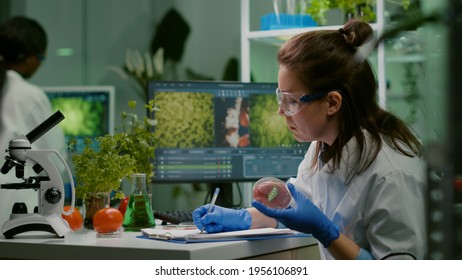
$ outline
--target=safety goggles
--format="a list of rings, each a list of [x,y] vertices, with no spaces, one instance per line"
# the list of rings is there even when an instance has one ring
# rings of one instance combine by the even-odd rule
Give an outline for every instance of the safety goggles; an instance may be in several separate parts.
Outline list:
[[[40,53],[35,55],[37,59],[41,62],[42,62],[46,59],[46,55],[44,53]]]
[[[296,94],[280,91],[278,87],[276,90],[276,95],[280,109],[283,111],[286,116],[292,116],[299,112],[309,103],[319,99],[325,96],[328,92],[308,94],[303,95],[299,97]]]

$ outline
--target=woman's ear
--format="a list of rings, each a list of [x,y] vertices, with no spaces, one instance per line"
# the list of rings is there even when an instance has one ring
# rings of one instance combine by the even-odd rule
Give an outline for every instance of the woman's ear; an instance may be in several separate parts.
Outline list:
[[[342,101],[342,95],[337,91],[332,91],[328,93],[327,98],[328,106],[327,111],[329,115],[333,115],[339,111],[341,107]]]

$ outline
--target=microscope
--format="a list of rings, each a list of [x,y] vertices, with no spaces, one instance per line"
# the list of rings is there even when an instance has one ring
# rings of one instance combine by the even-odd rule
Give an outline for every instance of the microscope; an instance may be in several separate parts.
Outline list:
[[[5,156],[5,162],[1,169],[1,174],[7,174],[11,169],[15,168],[15,172],[16,178],[21,179],[22,182],[16,183],[1,184],[1,189],[20,190],[31,189],[37,191],[38,195],[38,205],[34,208],[33,213],[28,213],[26,204],[22,202],[15,202],[10,215],[10,219],[5,222],[1,229],[2,233],[7,239],[11,239],[16,235],[24,232],[33,231],[44,231],[56,234],[57,236],[62,237],[70,230],[68,223],[62,218],[61,214],[70,215],[74,211],[75,199],[75,188],[71,172],[63,157],[55,150],[32,150],[30,145],[65,118],[59,110],[27,134],[19,137],[10,141],[7,151],[9,155]],[[65,190],[63,180],[59,171],[50,159],[54,155],[64,166],[71,185],[71,204],[69,211],[64,211]],[[25,167],[30,165],[36,175],[25,178],[24,175]]]

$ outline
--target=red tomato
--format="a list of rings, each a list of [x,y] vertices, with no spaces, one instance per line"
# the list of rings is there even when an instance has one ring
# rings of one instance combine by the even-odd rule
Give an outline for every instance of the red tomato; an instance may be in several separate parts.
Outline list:
[[[127,196],[123,199],[122,199],[118,208],[118,209],[122,214],[123,215],[124,215],[128,204],[129,198],[129,196]]]
[[[123,216],[121,212],[117,209],[108,207],[100,210],[94,215],[93,220],[93,226],[95,230],[99,233],[105,233],[114,232],[118,230],[122,226],[123,220]]]
[[[77,230],[81,228],[83,224],[83,218],[79,211],[76,207],[74,207],[74,211],[69,215],[66,215],[62,214],[63,219],[67,221],[69,225],[72,230]],[[67,212],[69,211],[71,207],[69,206],[64,206],[64,211]]]

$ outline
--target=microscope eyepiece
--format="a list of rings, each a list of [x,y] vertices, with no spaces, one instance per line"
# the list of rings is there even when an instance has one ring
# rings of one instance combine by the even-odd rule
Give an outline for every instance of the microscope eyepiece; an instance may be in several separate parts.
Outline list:
[[[31,131],[26,135],[24,136],[28,139],[31,144],[52,128],[55,126],[64,119],[64,115],[58,110],[51,116]]]

